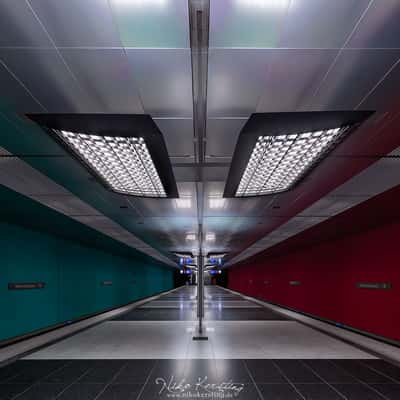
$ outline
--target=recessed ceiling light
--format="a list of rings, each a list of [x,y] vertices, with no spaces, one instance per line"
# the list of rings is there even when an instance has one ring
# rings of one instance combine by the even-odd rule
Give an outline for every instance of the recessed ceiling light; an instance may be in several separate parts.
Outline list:
[[[295,185],[330,151],[356,126],[369,116],[372,112],[356,111],[349,112],[317,112],[253,114],[242,130],[236,147],[224,193],[224,197],[246,197],[272,194],[286,191]]]
[[[175,199],[175,204],[176,208],[186,209],[191,208],[192,204],[191,198],[178,198],[180,199]]]
[[[210,197],[209,200],[209,208],[212,209],[221,209],[225,207],[226,203],[226,199],[225,199],[221,197]]]
[[[102,183],[109,189],[120,194],[155,198],[178,197],[176,185],[163,138],[160,132],[149,115],[117,115],[95,114],[34,114],[27,116],[43,127],[80,161]]]
[[[112,4],[113,3],[117,6],[122,5],[120,6],[139,7],[155,7],[153,6],[160,7],[165,7],[167,3],[167,0],[112,0]]]
[[[209,232],[207,233],[206,233],[205,237],[206,241],[212,242],[215,241],[216,237],[215,233],[213,232]]]
[[[287,8],[289,4],[289,0],[236,0],[237,7],[238,6],[242,6],[247,7],[251,9],[256,9],[279,10]]]
[[[196,235],[192,233],[188,233],[190,234],[186,234],[186,240],[188,241],[192,241],[196,240]]]

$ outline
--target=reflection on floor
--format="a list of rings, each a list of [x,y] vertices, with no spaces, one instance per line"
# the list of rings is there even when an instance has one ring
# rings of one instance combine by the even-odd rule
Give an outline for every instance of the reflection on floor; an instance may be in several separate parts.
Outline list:
[[[208,341],[192,341],[195,330],[195,288],[184,287],[117,318],[94,327],[41,350],[20,361],[0,369],[0,399],[69,399],[88,400],[217,398],[222,399],[324,399],[400,399],[400,369],[352,346],[296,322],[288,320],[273,312],[217,287],[206,287],[207,308],[206,323]]]

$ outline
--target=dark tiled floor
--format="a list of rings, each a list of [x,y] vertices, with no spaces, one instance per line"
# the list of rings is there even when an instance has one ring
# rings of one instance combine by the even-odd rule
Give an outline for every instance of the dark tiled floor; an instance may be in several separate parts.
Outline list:
[[[210,360],[74,360],[20,361],[0,369],[0,400],[48,400],[52,399],[67,400],[131,400],[166,399],[170,393],[180,393],[182,398],[189,398],[186,393],[191,392],[193,398],[205,398],[208,393],[226,394],[225,398],[243,399],[288,400],[292,399],[329,400],[343,399],[354,400],[400,399],[400,368],[381,360]],[[222,390],[221,383],[225,383]]]

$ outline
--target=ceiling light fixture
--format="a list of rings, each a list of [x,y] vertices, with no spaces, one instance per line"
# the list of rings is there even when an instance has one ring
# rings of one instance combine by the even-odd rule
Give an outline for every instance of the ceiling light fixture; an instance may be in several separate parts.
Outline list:
[[[96,114],[32,114],[27,116],[37,123],[69,151],[106,187],[116,193],[144,197],[164,198],[169,197],[178,197],[177,189],[168,155],[162,135],[149,115],[118,115]]]
[[[181,198],[179,199],[175,199],[175,202],[176,208],[184,209],[188,209],[191,208],[192,205],[191,198]]]
[[[152,7],[156,6],[157,7],[165,7],[167,4],[167,0],[112,0],[112,4],[113,3],[117,6],[138,7],[142,8],[147,7]]]
[[[287,8],[289,4],[289,0],[236,0],[237,7],[238,6],[242,6],[247,7],[251,9],[265,9],[272,10],[277,9],[275,10],[285,9]]]
[[[226,203],[226,199],[225,199],[221,197],[210,197],[209,200],[209,208],[212,209],[221,209],[225,207]]]
[[[224,193],[224,197],[248,197],[272,194],[286,191],[294,186],[311,171],[314,166],[330,151],[356,126],[357,126],[372,113],[365,111],[352,111],[348,112],[314,112],[253,114],[242,130],[236,147]]]
[[[192,241],[196,240],[196,235],[192,233],[190,233],[186,235],[186,240],[188,241]]]
[[[208,232],[210,233],[206,233],[205,239],[207,240],[205,241],[214,242],[216,238],[216,236],[214,232],[213,232]]]

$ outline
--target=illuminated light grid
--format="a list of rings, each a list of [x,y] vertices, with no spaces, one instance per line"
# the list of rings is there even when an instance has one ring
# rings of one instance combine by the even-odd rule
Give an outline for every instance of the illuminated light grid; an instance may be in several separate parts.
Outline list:
[[[349,126],[345,126],[332,129],[294,134],[271,136],[259,136],[243,174],[235,194],[236,197],[244,197],[271,194],[284,191],[295,185],[321,157],[325,153],[330,150],[349,128]]]
[[[92,169],[107,183],[113,191],[123,194],[145,197],[167,197],[166,193],[144,140],[142,137],[133,137],[101,136],[89,134],[75,133],[63,130],[59,131],[55,130],[55,133]]]

